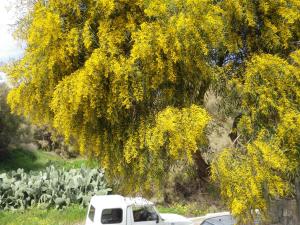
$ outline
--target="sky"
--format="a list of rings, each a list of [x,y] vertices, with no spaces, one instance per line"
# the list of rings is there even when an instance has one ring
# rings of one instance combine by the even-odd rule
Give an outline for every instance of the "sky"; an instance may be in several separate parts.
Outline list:
[[[24,43],[23,45],[12,38],[12,30],[11,25],[15,24],[16,22],[16,16],[15,12],[14,12],[11,7],[13,3],[14,5],[15,0],[0,0],[0,65],[9,61],[10,60],[17,59],[21,57],[23,53],[24,49]],[[6,81],[6,76],[4,73],[0,72],[0,82]]]

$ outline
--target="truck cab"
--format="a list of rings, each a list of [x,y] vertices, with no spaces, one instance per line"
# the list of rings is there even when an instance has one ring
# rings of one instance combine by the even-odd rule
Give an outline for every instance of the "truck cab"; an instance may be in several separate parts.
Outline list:
[[[193,223],[185,217],[175,214],[159,214],[155,207],[153,203],[143,198],[135,198],[125,197],[118,195],[108,195],[104,196],[95,196],[91,199],[88,210],[86,221],[86,225],[150,225],[192,225]]]

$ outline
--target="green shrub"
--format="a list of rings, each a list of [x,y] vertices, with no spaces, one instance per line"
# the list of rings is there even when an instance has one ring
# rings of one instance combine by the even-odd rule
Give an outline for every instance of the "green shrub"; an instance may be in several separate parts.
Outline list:
[[[70,159],[66,160],[57,155],[53,153],[40,150],[28,150],[20,148],[16,148],[14,149],[9,149],[7,152],[4,160],[0,160],[0,174],[3,173],[8,172],[12,170],[16,170],[19,168],[23,168],[25,172],[29,172],[31,170],[37,171],[40,170],[44,170],[46,167],[53,166],[57,168],[64,168],[68,170],[76,168],[80,168],[83,166],[89,168],[99,168],[97,161],[90,160],[80,157],[74,159]]]
[[[43,171],[38,172],[30,171],[29,173],[25,173],[23,169],[20,169],[7,173],[0,174],[0,209],[8,210],[23,209],[30,207],[36,206],[44,208],[48,208],[54,206],[57,208],[62,208],[68,206],[73,203],[84,206],[88,205],[90,198],[94,195],[102,195],[107,194],[110,189],[105,186],[107,186],[104,178],[104,173],[102,170],[94,169],[73,169],[66,171],[63,169],[57,169],[52,166],[47,168]]]
[[[19,127],[21,119],[17,116],[11,114],[10,109],[6,102],[7,94],[9,89],[7,85],[4,83],[0,83],[0,158],[2,157],[3,158],[7,149],[8,145],[10,144],[12,140],[17,139],[17,131]]]

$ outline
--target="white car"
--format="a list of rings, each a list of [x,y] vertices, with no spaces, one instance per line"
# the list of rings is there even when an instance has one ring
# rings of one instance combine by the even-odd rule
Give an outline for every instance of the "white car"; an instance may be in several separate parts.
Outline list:
[[[220,213],[215,213],[207,214],[203,219],[202,223],[199,224],[201,225],[232,225],[236,224],[236,223],[235,219],[231,216],[229,212],[222,212]]]
[[[125,197],[118,195],[108,195],[104,196],[93,196],[90,202],[87,216],[85,225],[106,225],[110,224],[117,225],[193,225],[193,222],[185,217],[175,214],[159,214],[155,207],[153,203],[143,198],[131,198]]]
[[[231,212],[221,212],[219,213],[212,213],[208,214],[203,217],[199,217],[198,221],[199,223],[196,223],[196,218],[193,219],[195,225],[196,225],[200,223],[200,225],[235,225],[237,222],[234,218],[230,213]],[[254,222],[254,225],[260,225],[259,218]]]

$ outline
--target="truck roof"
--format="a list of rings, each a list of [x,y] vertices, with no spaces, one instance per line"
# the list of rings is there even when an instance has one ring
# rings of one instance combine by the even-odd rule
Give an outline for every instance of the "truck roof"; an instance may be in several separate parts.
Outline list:
[[[91,203],[94,207],[99,208],[106,208],[125,207],[134,205],[136,206],[140,206],[153,205],[153,203],[152,202],[140,197],[133,197],[135,198],[130,197],[126,197],[119,195],[101,195],[97,196],[93,196],[91,199]]]

